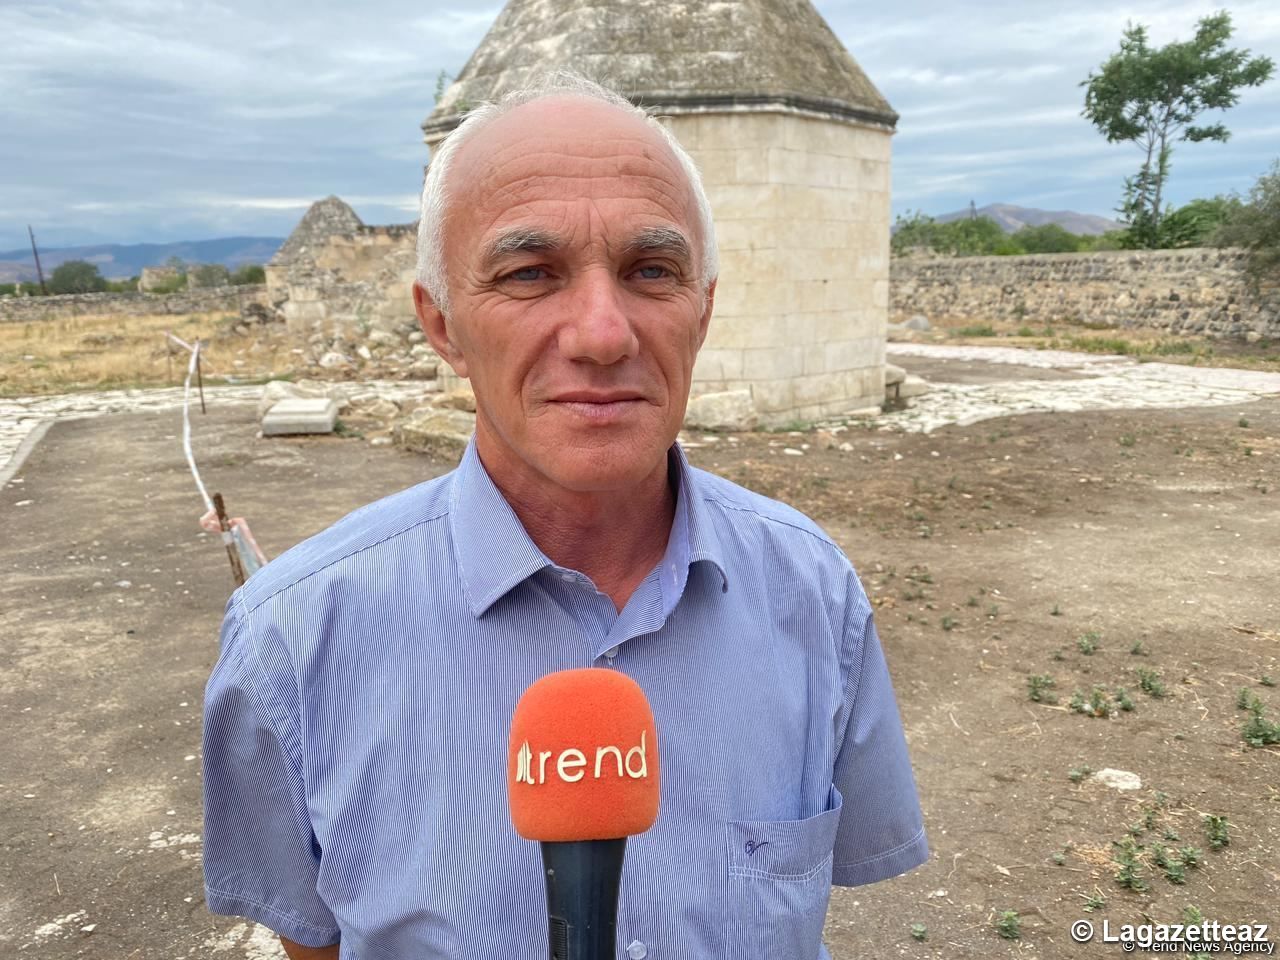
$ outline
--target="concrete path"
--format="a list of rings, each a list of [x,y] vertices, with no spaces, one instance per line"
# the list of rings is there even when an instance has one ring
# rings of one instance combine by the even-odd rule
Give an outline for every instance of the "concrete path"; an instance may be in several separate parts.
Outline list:
[[[0,399],[0,486],[8,481],[34,443],[25,441],[38,441],[41,431],[56,420],[86,418],[116,413],[131,413],[180,410],[184,399],[183,387],[146,390],[124,390],[78,393],[65,395]],[[333,384],[350,397],[373,393],[397,400],[424,396],[436,390],[435,381],[363,381]],[[232,385],[228,386],[205,386],[204,391],[206,406],[256,403],[262,394],[263,385]],[[193,390],[193,416],[199,416],[199,399]],[[175,434],[181,431],[181,417],[175,413]]]
[[[1070,371],[1074,379],[1012,379],[995,383],[971,384],[934,382],[928,395],[913,400],[911,408],[874,419],[882,428],[927,433],[946,425],[966,425],[989,419],[1026,413],[1206,406],[1241,404],[1280,394],[1280,373],[1140,362],[1127,357],[996,347],[954,346],[890,342],[887,347],[888,359],[911,357]],[[80,393],[59,396],[0,399],[0,485],[8,481],[40,434],[33,432],[56,420],[181,408],[183,388]],[[433,381],[370,381],[338,384],[352,395],[374,393],[398,400],[424,395],[436,389]],[[263,390],[260,385],[206,387],[204,393],[208,405],[255,403]]]
[[[1128,357],[994,347],[955,346],[903,343],[888,343],[888,358],[922,358],[1062,370],[1078,375],[1073,379],[1013,379],[992,383],[973,384],[932,382],[929,394],[913,399],[908,409],[879,417],[874,421],[887,429],[928,433],[947,425],[966,425],[993,418],[1029,413],[1212,406],[1248,403],[1280,393],[1280,373],[1136,361]]]

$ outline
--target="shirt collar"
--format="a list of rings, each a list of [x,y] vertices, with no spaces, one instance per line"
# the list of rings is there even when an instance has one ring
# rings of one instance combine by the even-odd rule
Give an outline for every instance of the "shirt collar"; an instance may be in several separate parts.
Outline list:
[[[479,457],[473,435],[451,480],[449,516],[454,553],[470,610],[477,619],[510,590],[539,571],[555,564],[533,543],[516,514],[491,479]],[[675,591],[664,582],[664,607],[673,608],[683,590],[690,564],[705,560],[717,567],[725,592],[728,588],[726,564],[694,470],[690,466],[678,442],[669,450],[669,462],[675,465],[679,483],[675,516],[662,566],[679,571]]]

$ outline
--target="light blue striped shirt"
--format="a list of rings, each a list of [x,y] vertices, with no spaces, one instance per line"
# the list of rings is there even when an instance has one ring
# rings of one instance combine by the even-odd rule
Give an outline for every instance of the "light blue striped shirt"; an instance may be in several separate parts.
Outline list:
[[[546,905],[539,847],[514,833],[507,802],[507,738],[516,701],[529,685],[548,672],[587,666],[613,667],[636,679],[653,705],[662,777],[656,826],[628,842],[618,914],[618,956],[655,960],[816,960],[830,956],[820,940],[831,884],[867,884],[909,870],[927,858],[921,815],[893,692],[865,593],[843,552],[812,522],[794,510],[688,465],[678,445],[670,452],[679,492],[666,554],[620,612],[580,573],[556,566],[537,548],[483,468],[472,442],[455,471],[364,507],[273,561],[230,598],[219,656],[206,691],[204,749],[206,899],[211,911],[249,917],[306,946],[341,943],[341,960],[541,960],[548,955]]]

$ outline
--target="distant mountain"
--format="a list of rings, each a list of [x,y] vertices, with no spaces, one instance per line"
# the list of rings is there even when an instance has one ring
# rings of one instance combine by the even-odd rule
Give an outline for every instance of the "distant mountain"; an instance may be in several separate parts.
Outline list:
[[[1009,234],[1028,226],[1038,226],[1048,223],[1054,223],[1077,235],[1099,235],[1109,231],[1122,228],[1122,224],[1104,217],[1067,211],[1048,211],[1009,204],[995,203],[976,209],[976,215],[991,218]],[[967,209],[937,216],[933,219],[939,222],[949,222],[970,217],[971,211]]]
[[[41,264],[47,277],[57,265],[70,260],[83,260],[97,264],[102,275],[109,279],[121,279],[138,275],[143,267],[163,265],[168,259],[175,256],[188,263],[221,264],[233,269],[245,264],[266,264],[284,241],[280,238],[248,237],[232,237],[208,240],[154,244],[117,245],[109,244],[78,247],[40,249]],[[37,276],[30,248],[0,252],[0,283],[36,282]]]

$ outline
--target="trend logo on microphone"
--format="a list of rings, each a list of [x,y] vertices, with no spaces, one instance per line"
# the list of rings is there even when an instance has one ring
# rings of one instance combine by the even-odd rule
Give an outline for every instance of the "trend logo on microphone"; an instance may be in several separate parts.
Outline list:
[[[615,839],[644,832],[656,821],[661,791],[660,745],[651,707],[637,682],[616,670],[583,667],[549,674],[532,683],[515,706],[508,743],[506,781],[513,825],[520,836],[530,840],[558,842]]]
[[[606,757],[611,756],[616,764],[616,778],[644,779],[648,777],[647,732],[641,730],[639,745],[627,750],[625,756],[619,746],[609,745],[600,746],[595,750],[593,779],[599,780],[615,767],[615,763],[605,764]],[[555,751],[538,751],[536,765],[529,741],[525,740],[517,755],[516,782],[534,785],[547,783],[547,763],[555,755]],[[569,748],[560,752],[553,766],[553,775],[568,783],[575,783],[587,776],[588,758],[580,749]]]

